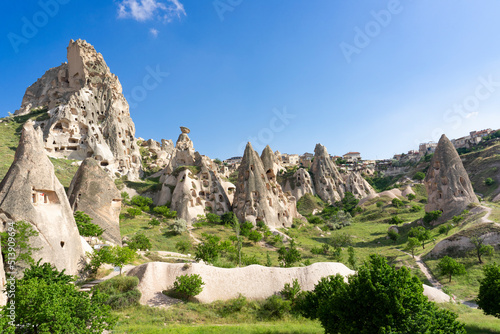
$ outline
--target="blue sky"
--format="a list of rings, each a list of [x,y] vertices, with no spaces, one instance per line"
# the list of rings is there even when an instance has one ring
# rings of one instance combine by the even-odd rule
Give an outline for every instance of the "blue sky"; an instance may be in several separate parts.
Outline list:
[[[85,0],[24,0],[2,3],[0,34],[0,116],[19,109],[25,89],[48,69],[66,61],[66,48],[70,39],[86,39],[103,55],[112,72],[118,76],[131,107],[137,137],[176,140],[182,126],[190,127],[195,148],[202,154],[223,159],[243,153],[244,145],[249,139],[259,152],[268,143],[273,150],[290,153],[312,152],[316,143],[323,143],[331,154],[340,155],[350,151],[360,151],[364,158],[390,158],[394,154],[418,148],[418,143],[438,139],[442,132],[451,138],[463,136],[472,130],[500,127],[500,46],[498,42],[500,1],[430,0],[351,1],[311,0]],[[151,71],[160,73],[156,87],[146,91],[142,81]],[[29,31],[25,26],[34,23],[37,31]]]

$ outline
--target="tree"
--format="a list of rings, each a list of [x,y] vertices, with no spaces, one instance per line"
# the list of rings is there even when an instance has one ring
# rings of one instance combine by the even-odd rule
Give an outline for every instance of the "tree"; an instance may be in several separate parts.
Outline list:
[[[494,180],[491,178],[486,178],[484,181],[485,185],[490,186],[494,184]]]
[[[145,197],[138,195],[134,195],[136,196],[133,196],[130,202],[133,205],[138,207],[143,211],[150,211],[150,206],[154,205],[153,204],[153,200],[151,198]]]
[[[187,231],[187,221],[181,218],[176,218],[173,223],[170,227],[171,232],[174,234],[179,235]]]
[[[442,214],[442,211],[438,210],[433,210],[435,211],[426,212],[423,218],[423,221],[428,224],[440,218]]]
[[[206,216],[207,221],[212,224],[220,224],[222,221],[220,216],[214,213],[207,213]]]
[[[462,275],[466,274],[465,266],[464,265],[457,262],[452,258],[448,256],[444,256],[439,262],[437,266],[439,270],[442,275],[449,275],[449,282],[451,282],[452,276],[453,275]]]
[[[500,265],[495,264],[488,264],[483,267],[484,278],[480,282],[479,292],[478,296],[476,300],[479,309],[482,309],[485,314],[494,316],[500,319]]]
[[[99,237],[103,234],[104,230],[99,226],[91,222],[92,220],[90,216],[81,211],[76,211],[74,214],[75,221],[79,231],[79,235],[86,237]]]
[[[425,173],[421,172],[418,172],[414,174],[413,179],[416,180],[420,181],[424,180],[426,176]]]
[[[221,220],[222,224],[230,226],[236,226],[234,225],[238,223],[238,220],[234,212],[230,211],[225,213],[221,216]]]
[[[4,260],[4,265],[8,265],[11,272],[16,271],[16,267],[22,267],[24,263],[26,265],[34,264],[34,261],[32,257],[33,252],[40,250],[40,248],[36,248],[31,246],[30,238],[38,236],[39,232],[33,228],[33,227],[30,223],[23,221],[16,222],[9,222],[5,227],[5,231],[0,233],[1,249]],[[14,243],[15,259],[9,256],[12,252],[12,248],[8,243]]]
[[[423,295],[423,287],[421,282],[417,277],[413,276],[408,268],[404,267],[397,269],[389,265],[384,257],[377,255],[370,255],[369,260],[360,267],[357,273],[348,277],[348,283],[344,282],[344,277],[340,275],[325,277],[321,279],[312,291],[303,293],[301,298],[297,303],[297,309],[305,316],[312,319],[319,319],[326,333],[339,333],[348,334],[371,333],[444,333],[465,334],[464,325],[456,321],[457,315],[447,310],[438,308]]]
[[[134,259],[136,255],[136,253],[133,249],[126,247],[114,246],[111,250],[111,256],[108,263],[120,268],[120,275],[122,275],[122,271],[123,267],[126,263],[128,263]]]
[[[202,234],[205,239],[202,243],[198,244],[195,249],[195,258],[197,261],[202,260],[207,263],[211,263],[212,264],[219,258],[221,249],[220,238],[214,235]]]
[[[359,202],[359,199],[356,198],[352,193],[353,192],[346,192],[340,203],[340,208],[349,213],[352,214],[354,209],[355,209]]]
[[[148,250],[152,248],[152,245],[150,239],[143,234],[141,233],[133,236],[128,244],[129,248],[134,250]]]
[[[393,216],[389,221],[390,224],[398,225],[402,223],[403,223],[403,221],[400,217],[396,215],[397,216]]]
[[[250,232],[253,228],[253,224],[251,222],[247,221],[244,221],[246,222],[240,224],[240,234],[246,237],[248,237],[248,236]]]
[[[188,275],[182,275],[177,277],[174,283],[174,291],[182,298],[186,300],[199,294],[204,290],[202,286],[206,284],[202,280],[201,276],[197,274]]]
[[[261,233],[255,230],[252,230],[249,234],[247,238],[255,244],[261,240],[262,240],[263,237]]]
[[[348,249],[348,262],[352,269],[355,270],[356,268],[356,264],[357,260],[355,255],[355,251],[353,247],[351,246],[349,246]]]
[[[296,245],[294,239],[292,239],[291,238],[289,247],[282,246],[278,251],[278,260],[280,263],[280,267],[284,267],[287,268],[292,267],[294,263],[299,262],[301,259],[301,255],[299,251],[297,250]]]
[[[485,245],[484,242],[484,238],[478,235],[471,237],[470,240],[473,245],[480,264],[483,263],[482,260],[482,256],[485,255],[489,255],[493,254],[494,250],[492,246],[490,245]]]
[[[176,243],[175,247],[179,252],[184,253],[189,249],[191,245],[190,244],[189,242],[182,240],[181,240]]]
[[[142,214],[142,210],[138,208],[128,208],[127,211],[128,216],[131,218],[135,218],[137,216]]]
[[[424,250],[425,248],[425,242],[431,238],[431,236],[430,231],[423,227],[423,226],[419,226],[417,227],[413,227],[408,234],[409,237],[413,237],[417,238],[420,242]]]
[[[76,334],[101,333],[105,330],[111,330],[116,322],[116,318],[111,315],[109,306],[104,304],[108,297],[97,290],[91,294],[87,292],[79,292],[75,286],[73,277],[60,272],[52,265],[38,262],[26,270],[22,279],[16,279],[7,283],[7,290],[16,292],[11,294],[7,306],[1,308],[0,325],[3,333],[72,333]],[[15,305],[15,318],[8,324],[10,314],[9,305]]]
[[[395,197],[392,201],[392,205],[397,208],[399,208],[403,206],[404,204],[400,199],[396,198]]]
[[[405,250],[410,251],[412,255],[413,258],[415,258],[414,255],[415,249],[420,246],[421,246],[421,244],[417,238],[413,237],[409,237],[407,243]]]

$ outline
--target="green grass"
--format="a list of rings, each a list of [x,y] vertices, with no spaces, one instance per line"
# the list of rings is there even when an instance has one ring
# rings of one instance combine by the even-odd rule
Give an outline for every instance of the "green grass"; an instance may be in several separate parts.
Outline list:
[[[66,189],[69,188],[71,182],[78,169],[77,164],[76,166],[70,165],[77,160],[58,159],[54,158],[49,158],[54,166],[54,170],[57,177],[61,183]]]
[[[326,205],[319,197],[308,193],[304,195],[298,200],[297,205],[297,209],[299,213],[305,216],[309,215],[310,213],[311,215],[314,210],[318,210],[321,211]]]
[[[134,307],[114,313],[121,319],[112,333],[298,333],[323,333],[324,331],[319,322],[305,319],[301,317],[287,316],[283,319],[272,321],[260,318],[259,311],[259,302],[248,301],[240,311],[232,312],[224,312],[224,308],[228,306],[231,302],[216,302],[208,304],[186,303],[180,303],[165,309],[154,308],[143,306]]]
[[[465,324],[465,328],[468,334],[487,334],[500,333],[500,320],[492,316],[486,315],[480,310],[471,308],[461,304],[443,303],[445,304],[436,304],[440,307],[451,311],[459,315],[458,316],[457,320]]]

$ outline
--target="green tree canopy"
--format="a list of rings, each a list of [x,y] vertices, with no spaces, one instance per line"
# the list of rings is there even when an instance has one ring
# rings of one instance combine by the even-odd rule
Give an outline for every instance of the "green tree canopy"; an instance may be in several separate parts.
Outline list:
[[[479,293],[476,301],[480,310],[481,308],[485,314],[494,316],[500,319],[500,265],[494,264],[485,265],[483,268],[484,278],[480,281]]]
[[[465,266],[464,265],[459,263],[455,260],[449,256],[445,256],[439,261],[438,266],[437,266],[441,274],[444,275],[449,276],[449,282],[451,282],[452,276],[453,275],[462,275],[466,274]]]

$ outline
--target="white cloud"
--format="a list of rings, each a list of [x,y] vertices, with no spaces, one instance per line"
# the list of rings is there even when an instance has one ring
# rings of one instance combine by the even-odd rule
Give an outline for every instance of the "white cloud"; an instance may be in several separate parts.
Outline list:
[[[152,27],[149,31],[154,38],[156,38],[158,35],[159,31],[157,29],[153,28]]]
[[[178,0],[121,0],[118,4],[118,18],[131,18],[140,21],[144,21],[156,19],[166,22],[171,22],[175,17],[180,18],[183,14],[185,17],[186,13],[184,7]]]

